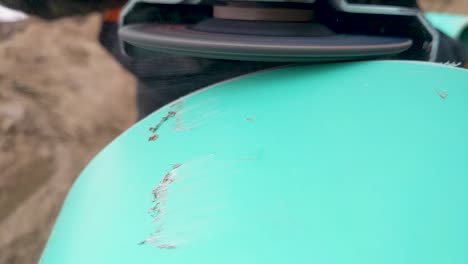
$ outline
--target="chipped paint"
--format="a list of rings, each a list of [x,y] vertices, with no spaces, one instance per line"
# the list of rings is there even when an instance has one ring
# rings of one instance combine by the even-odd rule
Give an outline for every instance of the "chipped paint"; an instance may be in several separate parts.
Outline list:
[[[203,191],[207,180],[211,184],[215,179],[206,177],[208,171],[214,168],[206,165],[212,164],[214,154],[209,154],[172,165],[170,170],[163,175],[165,176],[158,176],[159,180],[157,184],[150,192],[152,206],[146,211],[153,221],[154,227],[154,232],[150,233],[147,238],[137,244],[152,246],[164,250],[170,250],[179,248],[183,245],[206,234],[197,233],[201,226],[205,226],[210,217],[206,215],[207,209],[212,210],[218,210],[221,206],[216,204],[218,193],[212,191],[208,192]],[[202,211],[196,209],[198,204],[204,204]],[[184,223],[181,225],[176,223],[180,221]]]
[[[155,127],[151,127],[150,126],[149,131],[154,134],[152,135],[148,138],[148,141],[155,141],[159,138],[159,134],[156,134],[156,133],[160,128],[163,124],[171,118],[175,116],[176,116],[177,112],[175,111],[169,111],[166,116],[162,117],[159,123],[154,126]]]
[[[174,111],[169,111],[166,116],[162,117],[159,123],[153,127],[151,127],[150,126],[149,131],[153,133],[157,132],[164,123],[170,118],[175,116],[176,114],[176,112]]]
[[[156,134],[151,136],[148,138],[148,141],[154,141],[158,139],[160,137],[158,136],[160,135]]]
[[[165,214],[165,206],[167,202],[167,198],[169,191],[169,186],[176,181],[176,177],[175,179],[177,169],[183,165],[179,163],[172,166],[171,170],[167,173],[165,175],[158,185],[152,190],[153,200],[154,206],[148,211],[153,219],[158,225],[157,229],[150,237],[139,243],[139,245],[148,244],[152,244],[156,246],[161,249],[175,249],[176,245],[163,240],[161,234],[163,230],[163,224],[161,223]]]

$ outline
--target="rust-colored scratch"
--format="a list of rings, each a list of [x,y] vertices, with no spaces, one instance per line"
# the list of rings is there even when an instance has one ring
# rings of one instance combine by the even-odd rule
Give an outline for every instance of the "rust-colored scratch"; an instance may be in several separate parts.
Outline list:
[[[148,141],[156,141],[159,137],[158,133],[157,135],[156,133],[165,122],[169,119],[175,116],[176,116],[177,113],[174,111],[169,111],[166,116],[162,117],[159,123],[154,126],[149,128],[149,131],[154,134],[148,138]]]
[[[158,136],[160,135],[156,134],[151,136],[148,138],[148,141],[154,141],[158,139],[160,137]]]
[[[149,131],[153,133],[157,132],[164,123],[170,118],[175,116],[176,114],[176,112],[174,111],[169,111],[167,115],[161,118],[160,122],[153,127],[151,127],[150,126]]]

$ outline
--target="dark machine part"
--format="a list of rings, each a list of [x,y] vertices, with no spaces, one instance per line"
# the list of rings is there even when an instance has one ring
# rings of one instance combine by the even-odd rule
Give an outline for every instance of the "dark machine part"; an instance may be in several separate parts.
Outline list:
[[[307,3],[277,2],[248,2],[219,1],[205,2],[195,5],[187,5],[151,4],[140,2],[135,5],[122,17],[120,35],[124,43],[124,51],[131,56],[150,56],[152,52],[167,52],[199,57],[235,60],[270,61],[292,62],[354,60],[380,58],[389,58],[431,61],[435,55],[434,44],[434,35],[429,25],[425,23],[422,14],[412,6],[411,1],[401,2],[391,6],[378,4],[383,1],[348,0],[318,0]]]
[[[438,54],[439,35],[426,19],[423,13],[418,7],[417,0],[320,0],[318,4],[323,12],[318,13],[321,20],[329,26],[340,32],[345,32],[348,34],[364,34],[394,36],[398,36],[411,38],[413,42],[412,48],[395,58],[404,59],[428,61],[435,61]]]

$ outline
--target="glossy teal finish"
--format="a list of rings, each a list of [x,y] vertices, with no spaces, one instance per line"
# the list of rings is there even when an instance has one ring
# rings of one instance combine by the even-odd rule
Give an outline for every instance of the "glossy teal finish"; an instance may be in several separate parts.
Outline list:
[[[222,83],[184,98],[163,108],[125,132],[100,153],[83,172],[71,190],[42,257],[41,263],[90,263],[237,264],[244,263],[267,264],[293,263],[336,264],[467,264],[468,258],[468,71],[433,64],[394,61],[341,63],[291,67],[259,73]],[[156,219],[147,213],[154,206],[152,190],[158,187],[160,213]],[[148,129],[160,123],[155,141],[147,141],[152,134]]]
[[[459,15],[444,13],[427,13],[426,16],[429,21],[437,28],[446,34],[453,38],[460,40],[468,46],[468,16],[464,15]]]

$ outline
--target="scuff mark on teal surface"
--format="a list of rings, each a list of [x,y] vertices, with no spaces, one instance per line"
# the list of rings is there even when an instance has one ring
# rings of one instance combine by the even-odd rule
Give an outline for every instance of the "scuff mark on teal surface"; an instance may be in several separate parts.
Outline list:
[[[155,245],[161,249],[174,249],[177,247],[172,243],[166,242],[162,240],[161,234],[164,226],[161,222],[165,214],[165,207],[166,207],[169,190],[169,186],[176,181],[176,170],[182,166],[180,163],[173,166],[171,170],[166,174],[158,185],[152,190],[153,200],[154,206],[148,210],[150,214],[154,219],[154,220],[158,225],[157,229],[150,237],[139,243],[141,245],[149,243]]]

